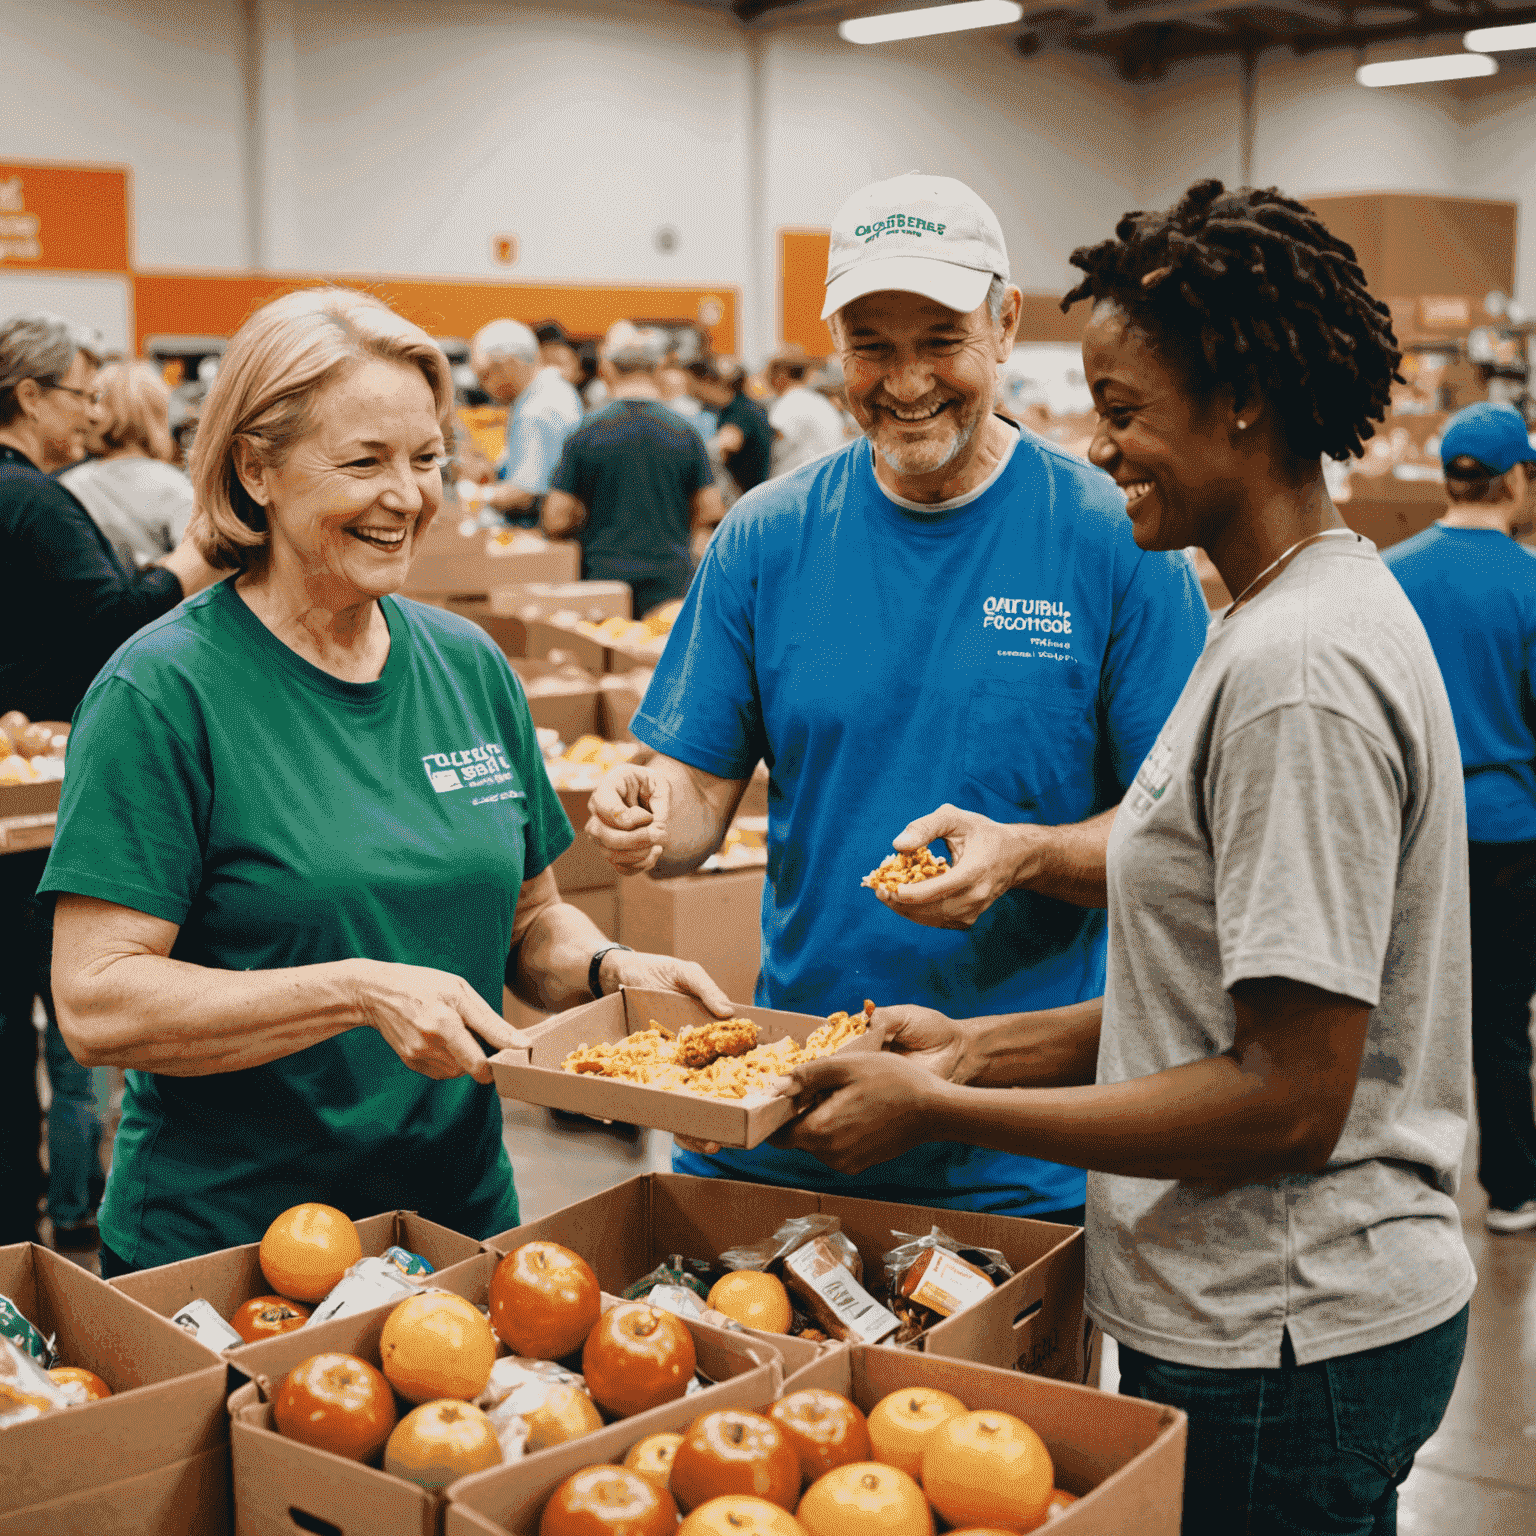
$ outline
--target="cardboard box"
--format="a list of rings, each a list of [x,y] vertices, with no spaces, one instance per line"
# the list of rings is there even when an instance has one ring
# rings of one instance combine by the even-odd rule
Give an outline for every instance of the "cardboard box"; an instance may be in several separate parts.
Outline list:
[[[599,846],[584,829],[589,815],[587,807],[592,789],[558,789],[557,794],[575,833],[574,843],[551,865],[561,894],[616,888],[619,884],[619,875]]]
[[[597,622],[611,617],[632,618],[632,591],[627,583],[615,581],[574,581],[570,582],[527,582],[493,589],[489,595],[489,605],[492,613],[528,619],[543,618],[560,611],[574,611],[581,617]]]
[[[562,1014],[539,1026],[528,1049],[506,1049],[490,1057],[497,1092],[518,1101],[687,1135],[733,1147],[754,1148],[793,1116],[790,1099],[782,1097],[735,1101],[637,1085],[593,1075],[564,1072],[562,1062],[578,1045],[615,1041],[648,1028],[653,1021],[675,1033],[685,1026],[714,1020],[698,1001],[679,993],[623,988],[618,992]],[[758,1023],[760,1042],[770,1043],[789,1036],[802,1043],[825,1019],[733,1004]],[[840,1047],[847,1052],[878,1050],[880,1036],[874,1030]]]
[[[545,620],[533,620],[525,624],[527,653],[531,657],[543,657],[560,652],[597,674],[628,672],[636,668],[654,668],[661,655],[661,648],[642,650],[621,646]]]
[[[415,600],[431,602],[473,622],[486,631],[504,655],[512,659],[526,656],[526,625],[516,617],[495,613],[487,599],[480,597],[446,596],[436,599],[418,596]]]
[[[1187,1420],[1179,1410],[1078,1386],[909,1352],[861,1346],[823,1357],[785,1382],[786,1391],[816,1386],[848,1396],[866,1413],[889,1393],[923,1385],[950,1392],[972,1409],[996,1409],[1022,1418],[1041,1435],[1052,1455],[1056,1485],[1081,1497],[1048,1525],[1054,1536],[1179,1536]],[[509,1466],[460,1480],[451,1487],[444,1536],[535,1536],[545,1501],[566,1477],[597,1460],[620,1461],[631,1441],[615,1426],[578,1443],[587,1454],[579,1457],[575,1444],[545,1462]]]
[[[631,742],[637,740],[630,730],[631,721],[641,706],[652,669],[644,668],[631,673],[615,673],[604,676],[601,683],[600,732],[607,740]]]
[[[228,1436],[223,1406],[227,1369],[180,1329],[67,1260],[35,1244],[0,1247],[0,1293],[8,1296],[45,1336],[54,1336],[62,1362],[92,1369],[114,1390],[112,1398],[0,1430],[0,1533],[7,1536],[220,1536],[229,1529]]]
[[[207,1300],[226,1321],[249,1298],[272,1293],[259,1265],[259,1243],[252,1243],[118,1277],[109,1285],[167,1320],[195,1299]],[[356,1221],[364,1256],[378,1256],[394,1245],[424,1257],[441,1276],[481,1253],[481,1242],[411,1212],[396,1211]],[[269,1340],[232,1349],[226,1355],[250,1373],[262,1368],[263,1352],[275,1341]]]
[[[627,878],[619,882],[620,927],[625,943],[638,950],[699,962],[731,999],[754,997],[761,961],[761,910],[765,868],[693,874],[660,881],[647,876]],[[855,1008],[861,999],[850,999]]]
[[[600,719],[601,690],[593,677],[587,685],[558,693],[530,692],[527,699],[534,726],[556,730],[567,746],[584,735],[603,735]],[[526,685],[560,672],[560,666],[545,659],[519,658],[513,661],[513,669]]]
[[[35,783],[0,785],[0,854],[50,847],[53,838],[63,781],[52,780]]]
[[[621,1293],[673,1253],[709,1259],[731,1248],[761,1242],[791,1218],[820,1213],[835,1214],[862,1256],[868,1289],[880,1289],[884,1254],[912,1235],[926,1234],[935,1223],[960,1243],[998,1250],[1015,1274],[984,1300],[927,1330],[911,1346],[918,1351],[1077,1382],[1085,1379],[1083,1234],[1079,1228],[998,1215],[917,1207],[762,1185],[673,1174],[642,1175],[536,1221],[487,1239],[486,1248],[504,1253],[528,1241],[548,1238],[586,1257],[605,1290]]]
[[[272,1404],[288,1371],[315,1352],[338,1350],[379,1365],[379,1343],[387,1312],[338,1320],[318,1326],[307,1340],[304,1329],[271,1343],[285,1346],[267,1356],[262,1374],[234,1392],[228,1401],[238,1536],[291,1536],[295,1529],[333,1533],[337,1536],[436,1536],[442,1527],[445,1498],[373,1468],[308,1447],[279,1435],[272,1425]],[[675,1404],[632,1416],[612,1428],[629,1443],[713,1409],[769,1400],[781,1390],[785,1370],[779,1354],[739,1335],[690,1321],[700,1371],[717,1383]],[[499,1256],[488,1253],[457,1271],[449,1288],[478,1304],[484,1303]],[[527,1457],[516,1465],[530,1467],[565,1458],[597,1435]]]
[[[580,576],[580,545],[567,541],[545,541],[543,546],[504,550],[484,529],[461,535],[446,511],[431,526],[412,565],[403,589],[407,596],[422,594],[449,594],[485,598],[493,588],[530,582],[571,582]]]

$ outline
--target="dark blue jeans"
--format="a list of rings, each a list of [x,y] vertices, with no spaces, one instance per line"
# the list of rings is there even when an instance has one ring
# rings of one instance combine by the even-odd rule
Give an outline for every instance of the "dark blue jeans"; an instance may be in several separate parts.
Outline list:
[[[1465,1349],[1468,1308],[1447,1322],[1399,1343],[1298,1367],[1287,1336],[1279,1369],[1209,1369],[1168,1363],[1120,1346],[1121,1393],[1182,1409],[1189,1419],[1181,1536],[1396,1536],[1397,1489],[1408,1475],[1417,1451],[1436,1429],[1450,1400]]]
[[[1493,1207],[1513,1211],[1536,1196],[1536,1124],[1532,1088],[1531,997],[1536,991],[1536,843],[1493,844],[1473,842],[1468,848],[1473,998],[1472,1015],[1473,1058],[1480,1141],[1478,1177]]]

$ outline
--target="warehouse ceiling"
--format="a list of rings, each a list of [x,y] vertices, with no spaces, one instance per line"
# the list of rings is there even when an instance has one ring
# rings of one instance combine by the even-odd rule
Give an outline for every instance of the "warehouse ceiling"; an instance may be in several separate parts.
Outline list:
[[[1156,79],[1178,60],[1223,55],[1254,57],[1266,48],[1285,47],[1300,55],[1330,49],[1363,49],[1376,44],[1457,39],[1470,28],[1536,22],[1536,0],[1406,0],[1402,3],[1346,4],[1328,0],[1101,0],[1024,0],[1025,18],[1013,31],[1016,50],[1026,58],[1052,48],[1095,54],[1112,60],[1122,77],[1133,82]],[[922,0],[694,0],[694,4],[729,13],[754,30],[792,21],[834,20],[916,7]],[[1510,62],[1535,55],[1503,55]]]

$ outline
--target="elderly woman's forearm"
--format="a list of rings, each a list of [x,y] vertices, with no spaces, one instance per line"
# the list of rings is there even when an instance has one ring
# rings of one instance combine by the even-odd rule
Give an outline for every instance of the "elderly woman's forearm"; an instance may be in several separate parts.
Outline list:
[[[173,1076],[199,1076],[260,1066],[327,1040],[365,1022],[348,961],[264,971],[222,971],[156,955],[133,954],[99,958],[69,978],[54,975],[54,993],[61,1031],[74,1057],[86,1066],[109,1065]]]

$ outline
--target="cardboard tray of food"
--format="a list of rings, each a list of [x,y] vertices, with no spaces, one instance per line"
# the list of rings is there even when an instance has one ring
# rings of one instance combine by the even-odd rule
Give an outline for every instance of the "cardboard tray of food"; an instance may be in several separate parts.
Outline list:
[[[192,1301],[205,1300],[226,1322],[246,1300],[273,1292],[259,1265],[259,1243],[251,1243],[117,1277],[109,1285],[162,1317],[174,1320]],[[364,1256],[378,1256],[394,1245],[425,1258],[435,1270],[434,1283],[449,1283],[447,1275],[482,1252],[481,1242],[411,1212],[395,1211],[355,1221]],[[251,1374],[260,1369],[263,1355],[273,1341],[265,1340],[232,1348],[222,1353],[209,1350],[211,1357],[230,1359]]]
[[[442,1530],[445,1498],[367,1464],[363,1465],[284,1437],[273,1427],[273,1404],[287,1372],[315,1353],[338,1350],[379,1366],[380,1340],[388,1311],[342,1318],[272,1340],[259,1376],[235,1390],[228,1399],[238,1536],[290,1536],[296,1530],[329,1532],[337,1536],[435,1536]],[[701,1373],[713,1383],[676,1402],[636,1414],[613,1425],[628,1442],[689,1422],[698,1413],[768,1400],[780,1393],[786,1369],[782,1355],[751,1337],[687,1319]],[[444,1287],[483,1307],[499,1255],[485,1252],[474,1264],[458,1268]],[[526,1455],[517,1465],[530,1467],[567,1457],[575,1447],[597,1440],[609,1431],[599,1430],[574,1442]],[[615,1297],[604,1297],[604,1308],[617,1304]]]
[[[928,1208],[729,1180],[659,1173],[640,1175],[530,1223],[486,1239],[486,1247],[502,1254],[533,1240],[554,1241],[582,1255],[593,1268],[603,1289],[619,1295],[674,1254],[712,1261],[728,1249],[760,1243],[790,1219],[820,1214],[837,1216],[842,1230],[859,1250],[868,1287],[877,1291],[886,1253],[936,1224],[963,1246],[1001,1251],[1014,1274],[982,1299],[926,1329],[908,1346],[919,1351],[1078,1382],[1085,1378],[1087,1357],[1084,1305],[1084,1246],[1082,1228],[990,1213]],[[805,1341],[753,1334],[788,1347]],[[787,1369],[799,1368],[793,1350],[785,1349]]]
[[[229,1529],[228,1432],[224,1408],[227,1368],[178,1328],[52,1251],[30,1243],[0,1248],[0,1294],[7,1295],[45,1337],[53,1337],[62,1363],[89,1368],[104,1379],[114,1396],[0,1429],[0,1532],[5,1536],[78,1536],[85,1532],[111,1532],[113,1536],[220,1536]]]
[[[866,1414],[887,1394],[922,1386],[952,1393],[970,1410],[993,1409],[1017,1416],[1039,1433],[1051,1454],[1056,1484],[1078,1499],[1047,1522],[1053,1536],[1179,1536],[1187,1420],[1181,1411],[1084,1387],[968,1363],[876,1347],[858,1346],[820,1358],[785,1380],[784,1392],[817,1387],[848,1397]],[[443,1536],[535,1536],[546,1501],[565,1478],[588,1465],[620,1461],[636,1438],[620,1423],[531,1461],[482,1472],[451,1484]],[[765,1397],[747,1406],[760,1411],[774,1400]]]
[[[529,1032],[529,1046],[504,1050],[490,1058],[495,1085],[502,1096],[541,1106],[648,1127],[739,1148],[753,1148],[794,1117],[790,1099],[778,1095],[728,1099],[562,1070],[566,1058],[580,1047],[616,1043],[658,1024],[675,1035],[685,1028],[717,1022],[696,1000],[677,993],[625,988],[620,992],[567,1012]],[[828,1020],[818,1017],[733,1004],[738,1016],[756,1023],[759,1043],[770,1044],[788,1037],[801,1044]],[[844,1051],[879,1050],[879,1031],[869,1031],[839,1047]]]

